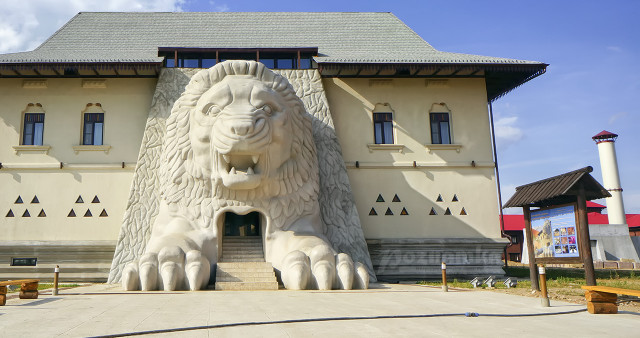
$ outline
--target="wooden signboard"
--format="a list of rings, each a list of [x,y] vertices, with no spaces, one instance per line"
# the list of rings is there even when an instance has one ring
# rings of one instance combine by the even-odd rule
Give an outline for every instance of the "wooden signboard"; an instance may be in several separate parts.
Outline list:
[[[550,264],[559,264],[582,263],[580,237],[578,212],[576,203],[554,206],[530,211],[529,216],[530,218],[526,225],[531,228],[526,230],[532,234],[528,238],[528,243],[529,247],[533,248],[533,256],[535,263]]]

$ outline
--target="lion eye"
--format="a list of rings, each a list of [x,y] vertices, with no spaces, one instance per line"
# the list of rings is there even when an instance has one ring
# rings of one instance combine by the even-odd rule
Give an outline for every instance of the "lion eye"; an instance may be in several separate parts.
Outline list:
[[[206,106],[205,107],[203,110],[204,115],[211,116],[215,116],[221,111],[219,107],[217,105],[213,104],[210,104]]]
[[[261,111],[262,109],[266,114],[271,115],[273,112],[273,108],[269,105],[265,105],[261,107]]]

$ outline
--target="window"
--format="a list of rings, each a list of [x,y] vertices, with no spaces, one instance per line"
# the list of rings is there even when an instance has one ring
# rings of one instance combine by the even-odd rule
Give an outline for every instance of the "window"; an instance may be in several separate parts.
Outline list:
[[[44,118],[45,113],[24,113],[24,123],[23,136],[22,145],[43,145]]]
[[[432,144],[451,144],[450,128],[449,113],[430,113],[430,123]]]
[[[393,120],[392,113],[388,112],[382,113],[377,113],[373,112],[374,128],[374,134],[375,144],[393,144]]]
[[[83,138],[83,145],[102,145],[103,143],[104,113],[84,113]]]

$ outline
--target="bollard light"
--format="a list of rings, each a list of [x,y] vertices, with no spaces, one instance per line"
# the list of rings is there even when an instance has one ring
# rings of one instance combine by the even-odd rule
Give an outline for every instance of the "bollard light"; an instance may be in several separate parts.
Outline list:
[[[516,287],[517,285],[517,278],[513,277],[508,277],[503,283],[507,288]]]
[[[59,265],[56,265],[56,266],[54,270],[54,283],[53,288],[52,295],[57,296],[58,294],[58,288],[59,270]]]
[[[541,293],[541,305],[544,307],[548,307],[551,305],[550,304],[547,291],[546,278],[546,274],[545,267],[540,265],[539,270],[540,285]]]
[[[496,276],[490,276],[482,283],[485,284],[491,288],[495,287],[496,282],[495,277]]]
[[[475,288],[476,288],[481,285],[482,285],[482,281],[477,277],[476,277],[470,281],[471,285]]]
[[[446,275],[446,263],[444,262],[443,261],[441,265],[442,273],[442,288],[443,292],[448,292],[447,278]]]

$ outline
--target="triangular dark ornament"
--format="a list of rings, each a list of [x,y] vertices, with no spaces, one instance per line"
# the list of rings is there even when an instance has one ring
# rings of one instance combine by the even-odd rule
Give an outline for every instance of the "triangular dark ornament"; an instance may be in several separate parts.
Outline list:
[[[84,203],[83,199],[82,199],[81,195],[79,195],[75,203]]]
[[[68,214],[67,217],[76,217],[75,211],[72,209],[71,210]]]
[[[401,202],[401,201],[396,193],[393,198],[392,202]]]
[[[372,207],[369,213],[369,215],[376,216],[374,215],[378,215],[377,214],[376,210]]]
[[[449,208],[447,208],[444,213],[444,215],[451,215],[451,212]]]
[[[108,215],[105,209],[103,209],[99,216],[100,217],[107,217]]]
[[[42,208],[40,212],[38,215],[38,217],[46,217],[46,214]]]
[[[14,214],[12,210],[10,209],[8,213],[7,212],[6,217],[14,217]]]
[[[400,215],[409,215],[406,209],[406,208],[403,207],[402,211],[401,211]]]
[[[31,202],[32,204],[36,204],[40,202],[39,201],[36,195],[34,195],[34,197]]]
[[[393,213],[390,208],[387,208],[386,213],[385,211],[385,215],[393,215]]]
[[[97,196],[97,194],[92,201],[91,203],[100,203],[100,201]]]
[[[385,202],[382,196],[381,195],[380,193],[379,196],[377,198],[376,202]]]
[[[20,197],[22,196],[20,196],[16,199],[15,204],[22,204],[23,202],[22,198]]]
[[[430,212],[429,215],[437,215],[437,213],[433,207],[432,207]]]
[[[30,214],[26,208],[24,212],[22,215],[22,217],[30,217]]]
[[[457,194],[456,196],[455,193],[452,199],[452,202],[458,202]]]
[[[84,215],[84,217],[92,217],[92,214],[88,208]]]
[[[443,202],[443,199],[441,195],[439,194],[436,200],[436,202]]]
[[[463,207],[460,213],[460,215],[467,215],[467,213],[464,207]]]

